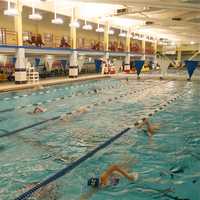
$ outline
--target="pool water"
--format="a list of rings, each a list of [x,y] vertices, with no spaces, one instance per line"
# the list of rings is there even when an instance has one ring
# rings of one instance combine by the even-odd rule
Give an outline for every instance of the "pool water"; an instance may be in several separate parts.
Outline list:
[[[14,110],[0,113],[0,135],[57,116],[62,115],[67,112],[71,112],[81,107],[95,103],[99,104],[76,116],[72,116],[68,121],[51,120],[46,123],[1,138],[0,143],[0,199],[14,199],[22,193],[82,156],[117,133],[128,127],[133,125],[135,121],[156,108],[160,104],[176,94],[183,94],[183,96],[155,115],[149,120],[160,124],[161,128],[152,140],[148,139],[144,131],[133,128],[125,135],[108,147],[98,153],[90,159],[84,162],[72,171],[35,194],[31,199],[61,199],[70,200],[79,199],[83,195],[88,192],[87,179],[92,176],[97,176],[111,164],[117,164],[128,165],[131,171],[139,172],[139,178],[137,182],[130,182],[124,178],[120,179],[120,184],[115,187],[108,187],[93,194],[89,199],[122,199],[127,200],[132,199],[136,200],[153,199],[185,199],[196,200],[200,199],[199,187],[200,183],[199,162],[200,158],[199,143],[200,113],[198,109],[199,105],[200,90],[197,83],[175,82],[150,80],[140,81],[131,80],[127,82],[123,80],[114,79],[96,80],[67,85],[50,87],[40,91],[26,91],[14,93],[8,93],[1,95],[0,104],[1,109],[15,108]],[[35,115],[29,114],[34,108],[33,104],[46,101],[43,106],[47,108],[48,112]],[[47,100],[59,98],[65,96],[66,98],[50,102]],[[24,108],[15,109],[25,105],[31,105]],[[87,93],[98,89],[97,93]],[[113,97],[121,97],[116,99]]]

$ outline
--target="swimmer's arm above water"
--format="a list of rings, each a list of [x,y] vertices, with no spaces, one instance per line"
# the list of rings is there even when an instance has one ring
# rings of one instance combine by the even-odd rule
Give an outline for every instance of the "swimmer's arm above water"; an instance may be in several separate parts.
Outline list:
[[[125,177],[130,180],[135,180],[135,177],[133,175],[129,175],[128,172],[127,172],[123,169],[121,168],[117,165],[113,165],[109,167],[101,176],[101,185],[105,186],[106,184],[107,186],[109,178],[114,172],[118,172],[121,175]]]
[[[147,118],[143,118],[143,122],[137,125],[137,128],[140,128],[144,126],[145,124],[147,127],[147,133],[150,138],[155,132],[155,131],[159,129],[159,125],[157,125],[151,124]]]

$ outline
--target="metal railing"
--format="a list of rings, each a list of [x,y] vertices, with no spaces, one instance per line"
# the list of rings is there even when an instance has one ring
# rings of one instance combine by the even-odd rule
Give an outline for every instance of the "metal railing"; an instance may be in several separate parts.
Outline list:
[[[102,41],[98,40],[83,38],[78,38],[77,41],[77,47],[78,49],[89,50],[103,51],[104,49],[104,45]]]
[[[26,46],[41,47],[58,48],[71,48],[72,41],[69,36],[65,35],[61,36],[53,35],[52,33],[42,34],[35,33],[29,32],[24,32],[23,35],[23,45]]]
[[[15,31],[11,31],[5,28],[0,28],[0,44],[3,45],[17,45],[17,33]]]
[[[68,35],[58,36],[60,35],[55,35],[51,33],[38,34],[30,32],[24,32],[23,35],[23,45],[26,46],[38,47],[57,48],[72,48],[72,40]],[[90,50],[100,51],[104,51],[104,45],[103,41],[93,40],[85,38],[78,38],[76,42],[77,42],[77,49]],[[8,30],[4,28],[0,28],[0,44],[3,45],[17,45],[17,32]],[[109,51],[114,52],[125,52],[126,50],[125,44],[123,41],[119,40],[113,40],[109,42]],[[131,43],[130,45],[130,49],[131,53],[142,53],[142,49],[140,44],[135,43]],[[155,50],[151,47],[147,48],[147,46],[145,52],[147,54],[153,54]]]

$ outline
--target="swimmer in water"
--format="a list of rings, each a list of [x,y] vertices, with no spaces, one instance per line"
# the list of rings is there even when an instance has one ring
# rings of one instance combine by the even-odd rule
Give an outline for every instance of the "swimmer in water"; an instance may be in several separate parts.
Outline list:
[[[128,172],[127,172],[119,166],[117,165],[111,165],[108,169],[101,174],[100,177],[96,178],[90,178],[88,181],[88,186],[95,187],[101,187],[110,186],[108,185],[114,186],[118,184],[120,180],[121,179],[113,174],[116,173],[117,173],[123,176],[132,181],[137,179],[138,177],[139,176],[135,173],[136,174],[128,174]]]
[[[72,112],[70,112],[66,114],[61,116],[60,119],[60,120],[64,122],[68,122],[72,116]]]
[[[34,109],[33,114],[46,112],[48,110],[39,106],[38,106]]]
[[[80,199],[83,200],[90,198],[94,192],[95,193],[98,189],[101,189],[107,186],[115,186],[119,184],[120,180],[120,176],[124,176],[126,178],[131,181],[136,181],[138,178],[138,173],[131,173],[129,174],[128,172],[118,165],[112,165],[108,167],[106,171],[105,171],[98,177],[92,177],[88,179],[87,184],[92,190],[89,192],[83,195],[82,195]]]
[[[88,111],[86,108],[82,107],[81,107],[75,111],[70,112],[60,117],[60,120],[64,122],[69,122],[70,118],[72,117],[79,116],[79,115]]]
[[[83,113],[87,112],[89,110],[85,109],[87,108],[81,107],[77,110],[75,111],[80,114]]]
[[[147,126],[147,133],[149,137],[151,137],[155,134],[156,130],[160,129],[159,128],[159,125],[155,124],[151,124],[147,118],[143,118],[142,121],[143,119],[143,123],[140,123],[142,124],[137,127],[140,128],[145,125]]]

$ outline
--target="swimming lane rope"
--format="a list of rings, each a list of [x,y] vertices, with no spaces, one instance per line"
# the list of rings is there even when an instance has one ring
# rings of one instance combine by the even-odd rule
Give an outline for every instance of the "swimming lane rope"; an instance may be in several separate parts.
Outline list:
[[[18,109],[22,109],[27,108],[33,106],[38,106],[44,104],[50,103],[62,100],[69,98],[71,98],[75,96],[84,95],[90,94],[93,93],[95,94],[94,90],[96,89],[92,89],[93,90],[91,90],[84,92],[77,92],[73,94],[71,94],[67,96],[58,97],[51,99],[45,100],[45,101],[32,104],[25,105],[23,106],[19,106],[15,108],[10,108],[2,110],[0,110],[0,113],[10,112]],[[122,87],[122,85],[118,86],[120,87],[116,86],[110,86],[102,88],[97,89],[95,90],[99,91],[102,91],[106,89],[114,89]]]
[[[16,96],[18,95],[11,97],[6,97],[2,99],[0,99],[0,101],[8,101],[13,99],[17,99],[29,96],[33,96],[39,94],[46,94],[58,91],[67,90],[73,88],[77,88],[91,85],[95,85],[98,83],[93,83],[94,82],[90,83],[87,83],[83,84],[73,85],[63,88],[57,88],[50,90],[37,92],[33,92],[29,94],[25,94],[20,96]],[[106,83],[110,81],[111,80],[106,80],[102,81],[99,81],[105,83]]]
[[[36,192],[36,191],[54,181],[68,173],[78,166],[83,162],[90,158],[91,157],[99,151],[105,148],[115,141],[116,140],[122,136],[130,130],[130,128],[127,128],[122,131],[108,140],[97,147],[93,150],[89,152],[85,155],[64,168],[48,178],[42,182],[37,184],[33,188],[16,198],[15,200],[25,200],[32,196],[32,194]]]
[[[3,134],[0,134],[0,138],[4,137],[8,137],[9,136],[14,135],[20,132],[37,126],[44,124],[48,122],[57,120],[75,113],[79,111],[76,110],[72,112],[68,112],[64,114],[48,119],[32,124],[25,127],[20,128]],[[139,92],[141,92],[147,89],[148,88],[142,88],[144,89],[133,91],[135,92],[130,92],[122,95],[122,94],[118,97],[114,97],[113,99],[109,98],[109,99],[105,101],[105,100],[99,103],[94,103],[90,105],[89,105],[85,108],[88,109],[90,108],[99,106],[101,104],[105,104],[106,102],[108,103],[112,101],[117,100],[126,96],[128,95],[126,94],[135,94]]]

